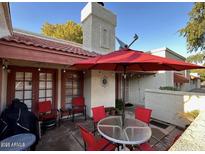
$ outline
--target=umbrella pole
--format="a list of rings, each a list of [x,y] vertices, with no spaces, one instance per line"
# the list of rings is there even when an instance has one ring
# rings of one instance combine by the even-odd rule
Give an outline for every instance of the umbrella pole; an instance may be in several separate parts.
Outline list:
[[[126,85],[126,65],[122,66],[124,67],[123,78],[123,106],[122,119],[122,126],[124,126],[125,118],[125,101],[126,89],[125,91]]]

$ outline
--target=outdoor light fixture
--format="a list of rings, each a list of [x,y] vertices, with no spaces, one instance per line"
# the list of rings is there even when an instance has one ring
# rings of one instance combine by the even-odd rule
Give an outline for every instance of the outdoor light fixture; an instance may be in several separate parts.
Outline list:
[[[3,59],[2,62],[2,69],[4,70],[8,69],[8,61],[5,59]]]
[[[39,73],[41,70],[41,68],[38,68]]]
[[[63,72],[65,73],[66,71],[64,68]]]

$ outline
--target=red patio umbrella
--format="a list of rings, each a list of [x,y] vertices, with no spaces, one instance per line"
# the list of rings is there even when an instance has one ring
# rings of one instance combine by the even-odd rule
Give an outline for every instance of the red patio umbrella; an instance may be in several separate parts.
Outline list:
[[[170,70],[174,70],[178,71],[190,69],[196,69],[205,68],[205,67],[192,64],[181,61],[168,58],[165,58],[149,54],[150,53],[145,53],[141,51],[137,51],[129,49],[122,49],[124,50],[120,50],[109,53],[105,55],[100,55],[96,57],[87,59],[88,60],[83,60],[74,64],[72,67],[83,70],[91,69],[100,70],[105,70],[120,71],[124,73],[124,79],[123,98],[123,102],[125,102],[125,82],[126,74],[127,72],[140,71],[156,71],[165,70],[169,71]],[[123,103],[123,120],[124,118],[124,113],[125,103]]]

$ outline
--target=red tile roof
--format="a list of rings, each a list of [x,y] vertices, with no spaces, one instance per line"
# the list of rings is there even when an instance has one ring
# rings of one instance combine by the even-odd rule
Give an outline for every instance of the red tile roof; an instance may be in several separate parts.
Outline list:
[[[174,73],[174,83],[187,83],[190,81],[183,75],[178,73]]]
[[[8,41],[9,42],[13,42],[19,44],[24,44],[22,45],[37,47],[45,49],[53,50],[61,52],[63,52],[80,55],[82,56],[93,57],[97,55],[97,53],[93,52],[85,51],[87,50],[82,49],[82,45],[77,43],[72,42],[59,39],[49,38],[51,37],[44,36],[37,34],[30,33],[26,32],[18,31],[14,31],[13,35],[11,36],[5,37],[1,39],[0,40]]]

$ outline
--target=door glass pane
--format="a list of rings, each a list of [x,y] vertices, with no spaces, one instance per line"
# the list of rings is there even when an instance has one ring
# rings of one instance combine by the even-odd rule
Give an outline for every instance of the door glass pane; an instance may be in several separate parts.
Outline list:
[[[47,87],[48,89],[52,89],[52,82],[47,82]]]
[[[72,99],[72,97],[68,97],[67,95],[66,99],[66,103],[71,103]]]
[[[80,85],[80,83],[76,81],[73,81],[73,88],[78,88]]]
[[[51,97],[52,95],[52,90],[46,90],[46,97]]]
[[[45,81],[46,77],[46,73],[40,73],[39,75],[39,79]]]
[[[51,101],[52,104],[52,98],[46,98],[46,101]]]
[[[67,81],[66,84],[66,88],[72,88],[72,81]]]
[[[25,75],[25,80],[27,80],[31,81],[32,79],[32,73],[30,73],[26,72]]]
[[[15,84],[15,89],[18,90],[23,90],[23,82],[21,81],[17,81]]]
[[[52,81],[52,74],[51,73],[47,73],[47,81]]]
[[[45,89],[46,88],[45,85],[45,81],[40,81],[39,84],[39,88],[41,89]]]
[[[32,91],[24,91],[24,99],[32,99]]]
[[[30,80],[29,82],[25,82],[25,90],[32,90],[32,82]]]
[[[16,80],[23,80],[24,78],[24,73],[22,72],[16,72]]]
[[[45,98],[39,98],[39,102],[45,101]]]
[[[39,97],[45,97],[45,90],[39,90]]]
[[[22,99],[23,99],[23,91],[15,91],[15,98]]]
[[[78,90],[77,89],[73,89],[73,95],[77,96],[76,95],[78,94]]]
[[[72,91],[74,90],[70,89],[66,89],[66,95],[72,95]]]
[[[76,79],[78,78],[78,75],[77,74],[73,74],[73,78]]]

